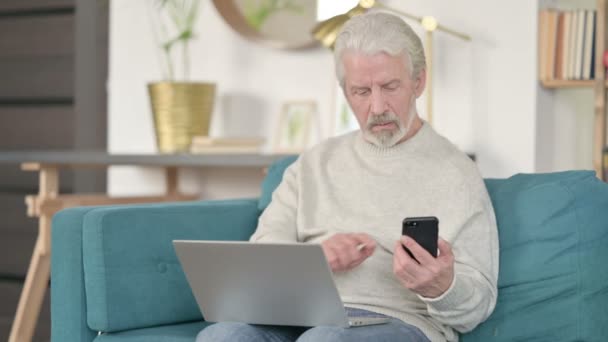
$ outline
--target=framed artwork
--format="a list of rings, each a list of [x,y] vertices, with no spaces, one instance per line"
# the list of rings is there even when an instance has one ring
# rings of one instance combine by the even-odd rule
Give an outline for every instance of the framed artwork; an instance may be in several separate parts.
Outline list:
[[[349,105],[343,92],[341,87],[336,82],[336,86],[334,100],[334,112],[332,126],[333,127],[332,132],[334,136],[340,135],[359,129],[359,125],[353,112]]]
[[[283,104],[281,112],[277,121],[276,131],[274,141],[274,151],[285,153],[298,153],[304,150],[309,143],[313,118],[316,114],[317,110],[316,102],[312,101],[291,101]]]

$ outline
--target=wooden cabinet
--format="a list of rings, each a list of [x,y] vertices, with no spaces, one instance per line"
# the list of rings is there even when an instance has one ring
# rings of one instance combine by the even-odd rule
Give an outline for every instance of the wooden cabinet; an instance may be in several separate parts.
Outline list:
[[[108,0],[1,0],[0,7],[0,151],[40,150],[106,149],[106,98],[105,91],[107,72]],[[17,165],[1,165],[0,170],[0,287],[0,308],[0,341],[9,340],[9,334],[38,232],[38,221],[25,215],[25,196],[37,193],[38,180],[35,174],[22,172]],[[69,172],[61,174],[62,192],[105,190],[105,173],[101,171]],[[47,300],[43,307],[33,341],[48,341],[50,336],[50,318]],[[17,341],[26,341],[30,339],[18,337]]]

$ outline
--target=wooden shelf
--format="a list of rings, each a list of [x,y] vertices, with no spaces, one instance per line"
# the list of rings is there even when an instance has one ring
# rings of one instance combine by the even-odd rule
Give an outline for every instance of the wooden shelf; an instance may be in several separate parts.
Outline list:
[[[541,83],[543,87],[552,89],[563,88],[585,88],[583,87],[593,88],[595,85],[595,80],[542,80]],[[608,88],[608,81],[605,81],[605,87]]]
[[[593,62],[595,66],[595,72],[596,79],[592,80],[540,80],[540,84],[547,89],[574,88],[589,88],[593,89],[594,95],[594,123],[593,146],[593,165],[598,178],[608,182],[608,167],[604,161],[606,155],[604,151],[606,145],[608,113],[608,95],[606,91],[608,88],[608,81],[605,73],[606,67],[604,64],[604,52],[608,46],[607,17],[608,19],[608,0],[596,0],[595,44]],[[543,60],[543,53],[548,53],[546,44],[540,44],[543,38],[548,38],[548,35],[539,38],[539,72],[542,76],[543,66],[540,60]],[[542,31],[540,25],[538,33],[548,34]],[[539,17],[539,26],[542,18]],[[546,16],[544,20],[548,20]]]

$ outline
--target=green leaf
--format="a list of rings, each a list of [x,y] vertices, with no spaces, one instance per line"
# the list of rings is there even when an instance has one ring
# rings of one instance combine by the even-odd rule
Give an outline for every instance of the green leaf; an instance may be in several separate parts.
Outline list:
[[[154,7],[158,13],[157,24],[162,34],[157,39],[158,46],[162,49],[163,53],[162,57],[167,66],[167,74],[169,79],[173,79],[175,67],[179,60],[172,58],[174,49],[181,45],[182,51],[182,57],[180,61],[185,74],[189,71],[190,56],[189,58],[190,51],[188,47],[189,41],[197,37],[194,31],[200,8],[200,0],[155,0]]]

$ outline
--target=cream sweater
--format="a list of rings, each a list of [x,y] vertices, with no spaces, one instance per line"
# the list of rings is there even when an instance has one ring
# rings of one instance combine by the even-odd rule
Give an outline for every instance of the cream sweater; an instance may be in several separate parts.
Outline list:
[[[281,183],[274,193],[270,204],[260,218],[258,228],[250,240],[264,242],[295,242],[320,243],[337,233],[364,232],[372,236],[378,243],[374,254],[360,265],[350,271],[333,274],[344,305],[385,314],[419,327],[432,341],[458,341],[458,332],[468,332],[488,317],[494,308],[497,294],[498,248],[497,230],[492,206],[484,184],[473,162],[425,122],[421,129],[410,139],[391,148],[379,148],[365,141],[359,131],[325,141],[303,154],[286,170]],[[400,285],[392,271],[394,245],[401,235],[401,221],[408,216],[436,216],[439,220],[439,236],[451,243],[455,259],[455,278],[451,286],[442,296],[432,299],[419,296]]]

